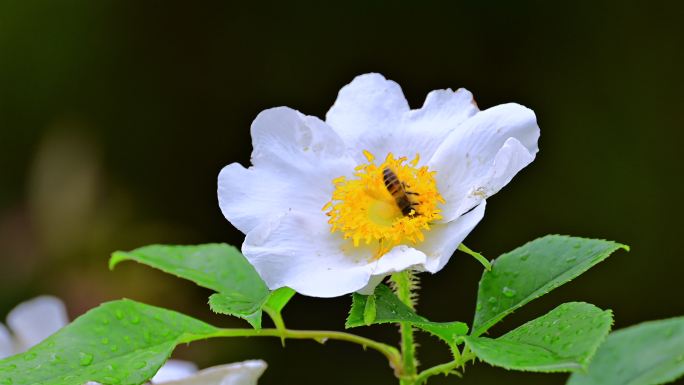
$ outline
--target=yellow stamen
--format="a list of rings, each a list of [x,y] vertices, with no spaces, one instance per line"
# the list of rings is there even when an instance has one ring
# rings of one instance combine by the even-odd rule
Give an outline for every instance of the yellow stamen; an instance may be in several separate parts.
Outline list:
[[[416,167],[420,160],[420,156],[421,155],[417,154],[416,155],[412,161],[411,160],[411,165],[414,167]]]
[[[363,153],[369,163],[371,163],[373,162],[375,158],[373,154],[366,150],[363,150]]]
[[[367,151],[363,151],[369,163],[356,166],[353,180],[344,177],[336,178],[333,182],[335,186],[331,201],[322,208],[330,218],[328,222],[331,226],[331,232],[339,231],[345,239],[350,239],[355,247],[372,244],[375,249],[372,258],[380,258],[394,247],[403,244],[418,244],[425,239],[424,231],[429,231],[432,222],[441,219],[440,210],[436,206],[445,202],[437,189],[434,171],[429,171],[426,166],[417,167],[420,158],[418,154],[409,164],[406,157],[395,158],[392,153],[388,154],[382,164],[374,165],[375,156]],[[385,184],[382,173],[388,167],[396,176],[402,189],[395,189],[394,197]],[[409,215],[404,215],[399,205],[400,197],[406,198],[411,203]]]

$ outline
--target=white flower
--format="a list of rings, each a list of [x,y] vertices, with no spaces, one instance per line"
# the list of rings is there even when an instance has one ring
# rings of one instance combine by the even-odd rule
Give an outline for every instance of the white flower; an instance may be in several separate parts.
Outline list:
[[[37,344],[69,323],[68,318],[64,304],[57,298],[50,296],[40,296],[17,305],[8,315],[6,321],[10,331],[0,322],[0,359],[22,352]]]
[[[237,363],[221,365],[212,367],[198,371],[194,365],[185,361],[169,360],[151,380],[152,384],[177,385],[256,385],[259,378],[266,368],[266,362],[259,360],[251,360]]]
[[[286,285],[308,296],[331,297],[372,288],[386,275],[407,269],[434,273],[442,269],[458,246],[484,215],[485,199],[498,191],[536,157],[539,131],[533,111],[518,104],[504,104],[480,111],[467,89],[431,91],[420,109],[411,110],[398,85],[375,73],[358,77],[342,89],[324,121],[286,107],[273,108],[260,113],[252,124],[252,167],[246,168],[236,163],[226,166],[218,177],[218,194],[221,210],[228,220],[247,236],[241,250],[272,290]]]
[[[57,298],[50,296],[41,296],[19,304],[7,315],[7,323],[13,334],[0,322],[0,359],[22,352],[30,348],[68,324],[68,318],[64,304]],[[151,384],[178,385],[256,385],[258,379],[266,368],[266,362],[259,360],[252,360],[236,363],[216,366],[199,371],[194,363],[178,360],[168,360],[151,380]],[[98,385],[94,381],[87,385]]]

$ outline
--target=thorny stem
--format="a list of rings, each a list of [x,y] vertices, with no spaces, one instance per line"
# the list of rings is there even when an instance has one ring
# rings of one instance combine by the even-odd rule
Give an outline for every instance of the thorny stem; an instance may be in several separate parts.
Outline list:
[[[276,329],[272,328],[253,330],[255,329],[232,329],[227,328],[220,329],[209,337],[279,337],[283,340],[287,338],[296,339],[311,339],[324,344],[328,339],[344,341],[355,343],[378,351],[384,355],[388,360],[396,375],[400,376],[402,367],[401,356],[397,349],[389,345],[382,343],[363,337],[348,333],[343,332],[319,330],[304,330]]]
[[[475,354],[470,351],[466,345],[463,349],[463,352],[455,355],[454,361],[449,362],[437,365],[424,370],[417,375],[415,381],[415,385],[420,385],[426,383],[428,378],[435,375],[442,374],[446,375],[453,374],[461,375],[454,371],[460,367],[464,367],[467,362],[475,358]]]
[[[416,385],[420,385],[425,383],[429,377],[434,375],[443,374],[447,375],[451,373],[455,369],[461,366],[459,362],[455,361],[450,362],[436,365],[423,371],[417,375],[415,382]]]
[[[401,341],[401,353],[394,347],[380,342],[356,335],[344,332],[321,330],[295,330],[287,329],[282,319],[276,311],[273,315],[267,310],[275,324],[276,328],[256,329],[235,329],[229,328],[219,329],[208,337],[279,337],[284,345],[285,339],[311,339],[323,344],[329,339],[349,342],[361,345],[364,349],[369,348],[376,350],[386,357],[395,374],[400,380],[400,385],[424,385],[431,376],[442,374],[446,375],[453,374],[460,375],[456,370],[463,367],[469,361],[476,357],[466,345],[460,353],[457,347],[453,352],[454,357],[453,361],[433,366],[420,372],[417,371],[417,362],[415,353],[416,347],[413,336],[413,329],[409,323],[400,323]],[[415,306],[415,289],[417,289],[417,278],[410,272],[406,271],[392,275],[392,281],[396,295],[402,302],[413,310]]]
[[[400,385],[411,385],[415,384],[415,379],[417,371],[417,362],[415,354],[416,347],[414,341],[413,328],[410,323],[404,322],[400,322],[401,344],[401,348],[403,368],[403,373],[400,379]],[[403,271],[392,276],[392,280],[397,297],[410,308],[414,310],[414,295],[413,291],[415,284],[415,278],[412,272],[408,271]]]

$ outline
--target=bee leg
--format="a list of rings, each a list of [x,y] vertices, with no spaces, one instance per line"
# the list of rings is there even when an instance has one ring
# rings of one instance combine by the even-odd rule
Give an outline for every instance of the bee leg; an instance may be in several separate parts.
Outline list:
[[[419,214],[418,213],[416,209],[416,203],[411,202],[409,206],[409,217],[414,217]]]
[[[420,194],[409,190],[409,186],[404,182],[401,182],[401,184],[404,190],[405,194],[410,195],[416,195],[416,196],[420,195]]]

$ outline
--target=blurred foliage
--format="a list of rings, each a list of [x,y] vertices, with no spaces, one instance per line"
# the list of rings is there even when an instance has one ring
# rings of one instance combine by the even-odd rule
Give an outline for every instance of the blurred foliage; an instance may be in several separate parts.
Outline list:
[[[535,109],[543,132],[537,160],[489,203],[485,219],[469,238],[467,245],[492,257],[548,232],[621,240],[633,249],[606,263],[511,317],[497,335],[547,311],[560,302],[579,299],[615,311],[616,327],[684,314],[680,278],[684,262],[680,248],[683,188],[680,144],[684,141],[684,116],[680,112],[684,62],[683,3],[618,1],[610,2],[462,1],[426,4],[376,1],[328,3],[253,3],[162,1],[8,0],[0,4],[0,252],[5,263],[0,278],[0,314],[33,295],[46,292],[64,298],[73,317],[104,300],[126,297],[179,310],[225,326],[240,323],[210,314],[206,304],[207,292],[142,266],[129,264],[109,273],[106,262],[110,251],[155,243],[228,242],[239,246],[243,236],[222,217],[216,201],[216,177],[221,167],[233,161],[249,164],[249,124],[261,109],[283,104],[322,117],[341,87],[358,74],[375,70],[400,83],[412,105],[418,107],[428,90],[463,86],[473,91],[481,108],[513,100]],[[198,343],[178,353],[203,365],[261,357],[270,363],[262,384],[317,383],[324,376],[329,383],[394,383],[382,357],[346,345],[324,346],[294,341],[283,352],[277,341],[235,340]],[[481,266],[460,254],[440,274],[424,278],[419,312],[437,321],[472,314]],[[284,313],[290,327],[342,328],[350,298],[323,300],[296,297]],[[496,384],[503,375],[511,383],[562,384],[566,376],[511,373],[481,365],[469,370],[463,384]],[[447,354],[426,337],[421,362],[434,364]],[[371,330],[392,342],[399,337],[393,328],[379,326]],[[367,369],[362,372],[343,370],[352,366]]]

